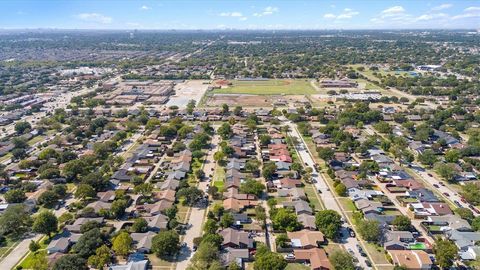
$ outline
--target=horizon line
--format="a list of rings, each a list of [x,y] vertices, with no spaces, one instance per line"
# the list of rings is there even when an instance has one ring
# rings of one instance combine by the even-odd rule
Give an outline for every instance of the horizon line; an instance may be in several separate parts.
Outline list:
[[[204,29],[200,28],[196,29],[176,28],[105,28],[62,28],[50,27],[42,28],[44,27],[34,28],[4,28],[0,27],[0,31],[6,31],[43,30],[66,31],[343,31],[347,30],[362,31],[382,31],[387,30],[391,31],[412,30],[418,31],[423,30],[472,30],[480,32],[480,28],[322,28],[280,28],[276,29],[266,28],[206,28]]]

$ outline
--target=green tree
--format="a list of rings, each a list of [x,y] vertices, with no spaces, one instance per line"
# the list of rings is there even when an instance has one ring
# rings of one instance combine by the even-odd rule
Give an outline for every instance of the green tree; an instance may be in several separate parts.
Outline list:
[[[232,214],[230,213],[224,213],[220,221],[220,226],[224,227],[222,228],[227,228],[233,225],[234,223],[234,218]]]
[[[103,245],[96,249],[95,254],[95,255],[90,256],[88,259],[88,264],[98,269],[103,269],[103,267],[107,264],[111,262],[112,258],[110,249],[105,245]]]
[[[217,245],[211,242],[202,241],[199,246],[197,250],[192,258],[190,265],[188,266],[187,270],[199,270],[210,269],[212,266],[215,267],[215,263],[219,261],[219,249]]]
[[[240,186],[240,191],[243,193],[257,195],[255,196],[260,197],[262,193],[265,189],[265,186],[260,182],[256,180],[252,179],[246,179]]]
[[[275,230],[290,231],[295,231],[301,229],[302,225],[302,224],[297,221],[297,217],[294,213],[290,211],[285,208],[281,208],[277,210],[275,214],[272,218],[272,223]]]
[[[41,248],[40,244],[35,241],[31,240],[29,245],[29,249],[31,252],[35,252]]]
[[[447,150],[444,157],[445,157],[445,161],[451,163],[457,163],[461,156],[461,154],[459,150],[455,149],[450,149],[448,150]]]
[[[27,131],[31,129],[32,127],[29,122],[24,121],[20,121],[15,124],[15,130],[17,133],[18,134],[23,134]]]
[[[79,185],[78,185],[76,190],[75,193],[75,197],[79,199],[84,200],[88,198],[94,198],[96,195],[96,193],[93,187],[87,184],[81,184]]]
[[[218,228],[217,224],[215,220],[209,218],[204,224],[203,229],[206,235],[207,234],[215,234]]]
[[[48,264],[47,258],[42,253],[38,252],[39,253],[34,253],[32,259],[31,263],[32,267],[32,270],[45,270],[49,269]]]
[[[3,235],[10,234],[15,237],[18,237],[30,229],[32,221],[30,217],[29,213],[26,212],[24,205],[15,205],[8,207],[0,217],[0,233]]]
[[[315,222],[317,227],[326,237],[330,239],[334,239],[338,234],[340,230],[342,223],[341,216],[336,211],[332,210],[323,210],[318,212],[315,216]]]
[[[455,180],[455,176],[457,173],[456,168],[455,170],[455,165],[451,163],[446,164],[444,163],[439,162],[435,164],[434,168],[437,173],[444,179],[449,182],[454,182]]]
[[[418,160],[424,165],[426,165],[431,166],[436,163],[437,159],[437,157],[434,152],[433,150],[427,149],[422,154],[418,155]]]
[[[13,189],[8,191],[7,191],[4,196],[5,200],[9,203],[21,203],[25,201],[27,197],[25,195],[24,191],[20,189]]]
[[[42,205],[47,208],[51,208],[54,207],[56,203],[57,203],[59,198],[57,194],[52,190],[48,190],[44,192],[38,197],[38,203]]]
[[[354,270],[355,268],[354,257],[344,250],[336,249],[330,254],[329,258],[332,265],[334,269],[350,270]]]
[[[390,134],[392,132],[392,128],[387,122],[381,121],[373,125],[373,126],[378,132],[386,134]]]
[[[150,197],[152,194],[153,188],[154,188],[153,184],[149,183],[143,183],[134,187],[134,191],[138,194],[140,194],[144,197]]]
[[[438,265],[444,269],[447,269],[452,266],[454,261],[457,257],[458,253],[458,249],[456,245],[451,241],[446,239],[437,239],[433,247],[434,255],[435,253],[436,262]]]
[[[43,211],[36,217],[35,217],[32,229],[35,232],[45,234],[50,238],[51,234],[52,233],[57,231],[58,223],[58,221],[56,217],[52,212],[48,211]]]
[[[136,218],[131,228],[133,232],[140,233],[146,232],[148,229],[148,223],[145,219],[141,218]]]
[[[152,242],[152,251],[158,258],[163,258],[176,255],[180,250],[179,239],[179,235],[174,231],[164,231],[160,232],[155,236],[153,237]]]
[[[132,245],[133,241],[131,235],[130,237],[129,233],[124,231],[117,235],[113,241],[113,243],[112,248],[117,255],[125,257],[130,252]]]
[[[319,147],[316,149],[319,157],[324,160],[328,162],[329,161],[334,157],[334,150],[328,147]]]
[[[400,231],[406,231],[410,230],[411,226],[411,221],[408,217],[401,215],[399,215],[395,217],[392,223],[393,227],[394,225],[396,229]]]
[[[187,205],[192,206],[199,202],[204,196],[204,192],[196,187],[191,187],[183,188],[179,190],[176,194],[177,198],[184,197],[184,202],[183,200],[184,205]]]
[[[80,237],[76,244],[72,246],[72,251],[76,253],[83,258],[87,258],[93,254],[97,248],[101,246],[103,243],[103,236],[101,232],[97,227],[86,232],[81,236]]]
[[[480,216],[476,217],[472,220],[471,225],[471,227],[474,229],[472,230],[479,231],[480,231]]]
[[[287,267],[287,263],[285,259],[280,254],[272,252],[267,249],[268,250],[262,250],[262,247],[259,254],[258,250],[257,248],[257,253],[255,257],[254,268],[256,270],[282,270],[286,268]]]
[[[358,231],[359,233],[365,241],[370,242],[375,242],[379,241],[381,234],[382,234],[379,222],[375,220],[361,220],[358,225]]]
[[[461,218],[467,220],[470,224],[472,221],[475,217],[473,213],[470,209],[466,208],[458,208],[453,211],[461,217]]]
[[[275,242],[278,247],[284,248],[288,247],[290,240],[287,235],[288,234],[283,233],[276,236]]]
[[[335,187],[335,191],[338,195],[344,197],[342,196],[346,196],[347,192],[347,190],[346,186],[342,183],[338,183]]]
[[[125,214],[125,210],[127,207],[127,201],[122,199],[118,200],[115,200],[112,204],[110,209],[110,213],[113,218],[120,218]]]
[[[233,133],[233,132],[229,123],[224,123],[218,128],[217,132],[222,138],[222,139],[226,140],[230,138]]]
[[[274,174],[275,175],[277,168],[275,164],[276,163],[270,162],[265,164],[264,164],[263,168],[262,175],[265,179],[269,180],[273,179]]]
[[[86,264],[86,260],[80,256],[75,254],[67,254],[67,255],[60,257],[54,264],[52,268],[52,270],[88,270],[88,268]]]

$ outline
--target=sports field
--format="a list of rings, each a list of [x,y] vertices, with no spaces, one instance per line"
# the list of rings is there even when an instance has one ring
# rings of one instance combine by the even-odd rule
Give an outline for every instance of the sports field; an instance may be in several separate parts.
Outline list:
[[[222,89],[216,89],[211,92],[218,94],[241,94],[264,95],[282,95],[280,94],[289,95],[316,94],[316,92],[308,80],[304,80],[298,79],[299,80],[281,79],[270,79],[272,80],[244,81],[240,81],[236,80],[230,81],[232,85],[222,87]]]

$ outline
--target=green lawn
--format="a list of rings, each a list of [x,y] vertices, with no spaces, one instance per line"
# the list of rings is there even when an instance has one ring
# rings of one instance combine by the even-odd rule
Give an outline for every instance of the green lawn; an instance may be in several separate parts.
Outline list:
[[[314,205],[315,209],[315,210],[319,211],[325,209],[325,208],[321,202],[319,200],[314,189],[313,185],[309,184],[305,184],[304,191],[305,191],[305,195],[307,196],[309,201]]]
[[[225,175],[225,171],[224,168],[218,165],[217,164],[213,177],[213,185],[217,187],[219,191],[219,192],[223,192]]]
[[[12,251],[15,246],[19,244],[20,241],[18,240],[14,240],[7,237],[6,239],[6,243],[4,246],[0,247],[0,259],[7,255]]]
[[[47,256],[47,250],[43,249],[45,250],[40,250],[35,253],[30,252],[26,258],[24,259],[20,265],[23,269],[33,269],[35,262],[35,256],[39,256],[43,257]]]
[[[316,92],[314,88],[310,84],[309,80],[290,80],[286,79],[282,80],[278,79],[270,79],[272,80],[260,81],[232,81],[232,85],[227,88],[217,89],[211,92],[217,94],[244,94],[267,95],[279,95],[283,94],[288,95],[292,95],[315,94]]]
[[[348,198],[339,198],[339,201],[342,205],[346,211],[355,211],[357,210],[352,200]]]
[[[285,269],[286,270],[306,270],[310,269],[309,267],[302,264],[296,263],[289,263]]]

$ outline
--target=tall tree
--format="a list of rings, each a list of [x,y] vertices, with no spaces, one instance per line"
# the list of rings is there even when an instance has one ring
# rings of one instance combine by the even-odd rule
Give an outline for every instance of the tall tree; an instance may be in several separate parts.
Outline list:
[[[458,253],[458,249],[456,245],[451,241],[447,239],[438,239],[435,243],[433,249],[435,256],[437,264],[444,269],[447,269],[452,266],[454,261],[457,257]]]
[[[129,233],[124,231],[120,233],[120,234],[116,236],[113,242],[112,249],[114,250],[117,255],[125,257],[130,252],[133,240]]]
[[[34,232],[40,233],[47,234],[50,239],[51,233],[52,233],[57,231],[58,223],[56,216],[51,212],[49,211],[43,211],[36,217],[35,218],[32,228]]]

